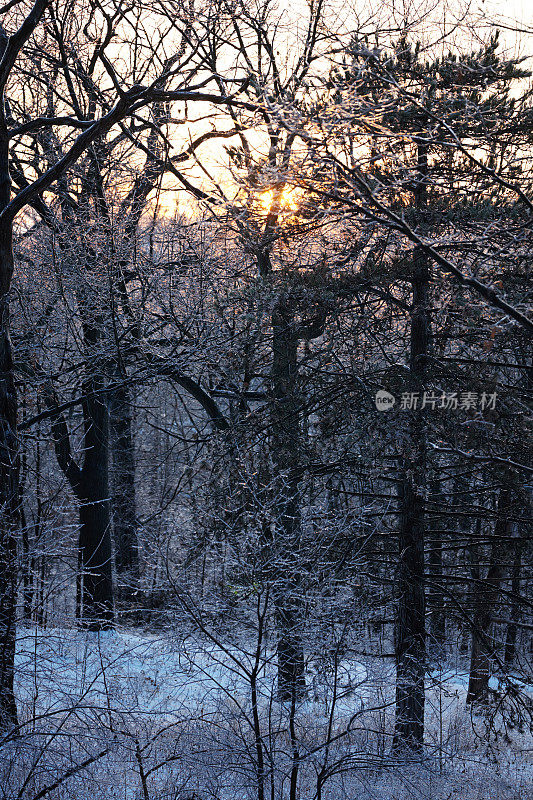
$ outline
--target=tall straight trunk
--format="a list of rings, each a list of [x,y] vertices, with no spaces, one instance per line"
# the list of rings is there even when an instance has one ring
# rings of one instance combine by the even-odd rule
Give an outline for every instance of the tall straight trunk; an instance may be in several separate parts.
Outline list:
[[[38,575],[39,551],[43,530],[43,506],[41,480],[41,448],[39,437],[37,435],[35,454],[35,480],[34,489],[36,501],[35,515],[33,525],[33,552],[31,556],[30,569],[30,582],[28,587],[25,586],[24,595],[24,617],[27,621],[31,620],[32,608],[35,608],[35,618],[38,619],[37,610],[38,607],[35,601],[39,587]],[[39,402],[37,405],[37,412],[41,411]]]
[[[273,594],[278,632],[277,656],[278,660],[278,696],[285,702],[305,695],[305,666],[301,630],[303,620],[301,596],[299,591],[298,558],[301,520],[298,475],[300,440],[300,427],[297,391],[297,358],[298,336],[291,309],[283,301],[279,301],[272,315],[273,347],[272,379],[271,454],[274,473],[273,480],[275,519],[274,541],[269,549],[271,563],[267,566],[272,575]]]
[[[138,584],[139,572],[139,551],[136,515],[135,466],[134,442],[132,424],[132,410],[130,392],[127,386],[121,385],[110,394],[109,413],[111,454],[112,467],[111,472],[111,502],[114,552],[119,594],[127,600]]]
[[[56,456],[60,467],[64,473],[79,504],[79,529],[76,598],[76,613],[81,625],[95,630],[112,626],[114,618],[113,594],[111,529],[109,494],[109,435],[108,412],[105,394],[104,370],[98,368],[98,359],[94,358],[95,346],[99,340],[98,329],[85,323],[84,328],[87,364],[82,389],[84,400],[82,404],[84,435],[83,441],[84,453],[83,467],[79,467],[72,454],[68,427],[63,415],[58,409],[58,400],[50,386],[44,385],[46,401],[51,411],[52,427]]]
[[[21,506],[21,516],[20,516],[22,532],[21,531],[22,559],[22,595],[23,599],[22,610],[23,619],[26,621],[31,621],[31,616],[33,597],[33,591],[34,577],[33,573],[34,565],[34,558],[31,554],[29,530],[23,508]]]
[[[22,616],[25,621],[31,619],[31,612],[33,592],[33,558],[31,554],[29,527],[26,517],[24,505],[24,492],[27,475],[27,453],[26,448],[22,447],[20,456],[19,489],[19,518],[21,534],[20,536],[21,552],[21,564],[20,569],[22,581]],[[24,415],[25,409],[24,393],[20,409],[21,414]]]
[[[525,501],[523,509],[523,514],[526,520],[525,527],[523,533],[515,524],[515,535],[513,564],[511,576],[511,598],[509,612],[510,622],[507,627],[504,660],[505,668],[511,669],[515,656],[521,603],[520,595],[522,576],[522,559],[524,542],[528,539],[532,530],[532,510],[533,490],[529,489],[525,495]],[[533,388],[533,370],[528,370],[527,377],[527,388]]]
[[[497,516],[490,552],[489,564],[486,576],[475,588],[475,597],[474,614],[472,622],[472,638],[469,682],[466,703],[484,702],[489,695],[489,681],[492,671],[493,654],[495,649],[492,637],[492,619],[499,596],[500,589],[505,577],[505,564],[508,547],[506,541],[512,534],[513,523],[509,519],[511,508],[511,493],[507,487],[503,487],[498,495]]]
[[[424,725],[426,650],[424,566],[426,462],[426,426],[425,413],[420,406],[409,412],[407,440],[402,460],[399,490],[399,562],[397,587],[398,597],[395,650],[396,662],[396,697],[394,743],[395,749],[408,748],[416,752],[423,749]],[[428,258],[421,249],[415,247],[413,257],[412,296],[409,366],[412,391],[420,393],[424,391],[430,342],[430,306],[429,293],[430,271]],[[418,170],[421,182],[415,199],[417,208],[422,209],[426,206],[426,190],[424,181],[427,171],[427,150],[425,145],[418,144]]]
[[[418,751],[423,747],[425,691],[424,683],[426,662],[425,639],[424,553],[424,503],[417,487],[411,479],[404,477],[400,487],[399,497],[401,510],[399,537],[400,557],[398,575],[398,603],[396,627],[396,713],[394,737],[394,745],[398,750],[405,746]]]
[[[83,405],[84,427],[84,462],[80,474],[77,493],[80,504],[79,509],[80,522],[79,543],[80,619],[83,626],[93,629],[111,627],[114,618],[113,599],[111,531],[108,470],[109,446],[108,412],[105,398],[96,393],[103,388],[99,377],[90,377],[84,384],[84,394],[87,398]]]
[[[10,313],[9,296],[14,268],[13,245],[13,220],[8,214],[0,223],[0,729],[17,724],[17,710],[14,692],[14,668],[16,637],[17,579],[17,533],[19,526],[19,455],[17,429],[18,404],[14,378],[12,346],[10,339]],[[0,85],[0,214],[8,207],[11,197],[9,137],[5,118],[9,116],[4,91],[16,56],[38,24],[46,6],[46,2],[36,2],[15,36],[8,38],[4,30],[0,29],[0,59],[3,69],[2,81]],[[5,58],[11,45],[11,51],[6,63]]]
[[[12,224],[10,220],[1,223],[0,231],[0,728],[17,723],[17,711],[13,688],[16,627],[17,583],[16,535],[18,524],[19,488],[19,462],[17,431],[17,397],[14,380],[12,351],[10,339],[10,320],[9,293],[13,272]],[[0,212],[8,205],[11,191],[8,140],[5,130],[0,130]]]
[[[445,628],[444,593],[442,588],[443,574],[443,549],[442,534],[443,520],[441,508],[444,504],[445,498],[440,489],[439,482],[435,481],[432,488],[433,502],[437,504],[437,514],[432,523],[431,538],[427,569],[429,582],[427,594],[427,602],[429,613],[429,636],[428,649],[439,658],[442,654],[445,642]]]
[[[517,624],[520,616],[520,603],[519,599],[520,595],[522,555],[522,541],[518,536],[514,545],[514,555],[511,578],[511,591],[512,595],[510,604],[509,613],[510,621],[507,627],[504,655],[504,664],[507,669],[512,668],[516,651],[516,644],[518,628]]]

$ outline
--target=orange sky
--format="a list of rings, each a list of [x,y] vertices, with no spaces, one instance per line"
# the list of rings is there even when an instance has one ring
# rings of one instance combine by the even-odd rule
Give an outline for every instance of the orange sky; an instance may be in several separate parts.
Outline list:
[[[360,11],[362,20],[372,18],[372,12],[383,13],[383,8],[391,9],[398,22],[406,10],[412,15],[414,11],[432,7],[437,18],[446,20],[446,28],[449,28],[458,9],[469,5],[471,17],[477,18],[475,31],[481,39],[487,39],[492,25],[501,25],[501,41],[509,56],[533,54],[533,4],[533,0],[470,0],[421,0],[391,0],[387,3],[382,0],[329,0],[329,8],[337,7],[347,20],[352,13],[350,6]],[[278,8],[285,18],[284,32],[279,47],[283,49],[283,39],[291,54],[295,52],[294,41],[290,47],[288,42],[305,22],[307,6],[307,0],[278,0]],[[228,158],[223,148],[233,141],[228,139],[206,145],[199,151],[199,155],[211,174],[227,186],[228,175],[224,165]],[[161,198],[160,208],[164,213],[172,214],[176,208],[182,213],[191,213],[191,197],[184,191],[168,191]],[[187,176],[196,182],[201,180],[205,187],[207,179],[198,166],[187,170]],[[510,30],[515,22],[532,33],[518,35]],[[232,127],[229,121],[219,122],[221,129]],[[197,134],[198,126],[190,126],[189,131],[193,136]],[[173,178],[167,185],[171,187],[177,184]],[[485,16],[485,22],[481,23],[480,16]],[[256,147],[261,147],[259,136]],[[294,19],[294,29],[290,21]],[[454,38],[460,40],[461,34]],[[176,148],[182,147],[177,142]]]

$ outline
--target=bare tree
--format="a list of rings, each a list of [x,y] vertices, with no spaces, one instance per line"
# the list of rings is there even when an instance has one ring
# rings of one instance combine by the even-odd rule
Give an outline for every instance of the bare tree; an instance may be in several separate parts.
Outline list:
[[[10,36],[3,34],[4,47],[0,70],[3,133],[2,184],[4,191],[0,220],[2,247],[2,363],[3,381],[2,464],[5,470],[3,512],[2,607],[5,611],[2,616],[3,665],[2,669],[3,717],[13,720],[15,709],[12,692],[14,640],[14,534],[19,493],[17,487],[16,398],[13,381],[13,366],[9,335],[9,292],[13,270],[12,234],[15,217],[29,205],[41,202],[42,195],[68,171],[83,154],[90,151],[97,159],[98,146],[115,126],[127,117],[134,117],[152,102],[192,101],[238,102],[224,96],[202,91],[203,81],[191,86],[196,68],[184,69],[181,62],[187,55],[175,63],[152,58],[138,76],[131,73],[123,75],[113,67],[105,51],[116,46],[115,35],[131,26],[142,26],[137,14],[119,2],[109,7],[96,3],[88,11],[86,34],[90,39],[90,25],[104,23],[105,37],[97,43],[90,61],[91,69],[102,68],[109,82],[98,107],[90,103],[86,110],[79,108],[75,85],[84,81],[75,44],[67,38],[73,22],[76,28],[78,7],[61,6],[59,17],[50,2],[38,0],[29,13],[17,4],[16,15],[21,23]],[[83,496],[82,507],[90,518],[84,528],[88,533],[82,548],[89,578],[89,598],[108,620],[112,616],[110,579],[111,573],[107,496],[107,463],[97,455],[107,431],[106,409],[98,393],[101,387],[98,376],[91,376],[86,384],[87,434],[90,440],[87,454],[87,472],[79,472],[68,451],[64,454],[73,484]],[[45,37],[51,31],[49,42],[55,38],[58,70],[65,73],[68,102],[60,116],[37,115],[30,119],[17,118],[17,98],[6,100],[6,86],[14,93],[19,81],[15,67],[25,46],[39,39],[39,25],[44,18],[47,24],[41,28]],[[44,137],[54,128],[69,133],[60,152],[47,154],[49,164],[43,174],[30,176],[11,200],[12,142],[38,131]],[[99,309],[95,292],[84,292],[82,298],[89,320],[86,330],[87,343],[94,349],[99,337]],[[180,15],[178,7],[162,11],[167,31],[173,34]],[[94,468],[98,485],[83,493],[84,476]],[[37,79],[36,85],[46,108],[49,97],[46,77],[43,84]],[[132,78],[147,81],[125,87]],[[143,27],[145,37],[151,34]]]

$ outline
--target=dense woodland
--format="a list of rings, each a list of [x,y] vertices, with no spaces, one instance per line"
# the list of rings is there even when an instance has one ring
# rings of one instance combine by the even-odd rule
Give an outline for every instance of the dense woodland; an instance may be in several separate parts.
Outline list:
[[[526,800],[532,790],[533,668],[531,399],[533,386],[531,291],[533,144],[532,26],[475,3],[302,0],[11,0],[0,7],[0,790],[4,800],[101,800]]]

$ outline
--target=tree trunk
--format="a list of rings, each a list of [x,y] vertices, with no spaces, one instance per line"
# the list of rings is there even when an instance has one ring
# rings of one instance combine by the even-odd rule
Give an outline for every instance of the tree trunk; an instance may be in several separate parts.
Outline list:
[[[443,575],[442,530],[443,525],[442,508],[445,502],[444,494],[440,490],[438,480],[433,484],[433,502],[437,504],[437,513],[432,522],[431,538],[428,562],[428,576],[429,582],[427,594],[427,603],[429,611],[429,636],[428,649],[437,659],[442,656],[445,642],[446,632],[444,606],[444,595],[442,587]]]
[[[521,570],[522,540],[517,537],[514,547],[514,556],[511,579],[511,590],[512,594],[509,613],[511,621],[507,626],[504,656],[504,664],[507,669],[511,669],[515,658],[517,634],[518,628],[516,623],[519,622],[520,608],[519,600],[520,594]]]
[[[9,294],[13,272],[12,224],[9,219],[0,226],[0,728],[17,724],[17,711],[13,689],[16,629],[17,579],[16,534],[18,523],[19,491],[18,483],[19,479],[17,427],[17,398],[14,379],[12,351],[9,333],[10,323]],[[7,137],[3,130],[0,134],[0,212],[9,204],[11,185],[9,170],[9,154]]]
[[[425,413],[420,405],[409,413],[407,442],[402,460],[399,500],[400,519],[399,530],[398,602],[395,649],[396,661],[396,694],[395,727],[393,744],[395,749],[408,748],[415,752],[423,751],[426,653],[424,565],[426,466],[426,426]],[[429,289],[430,271],[428,256],[416,246],[413,253],[412,296],[409,366],[412,392],[424,392],[431,334]],[[427,144],[418,141],[418,182],[415,194],[415,207],[423,212],[427,205],[426,179],[428,168]]]
[[[17,712],[13,688],[16,629],[17,584],[16,530],[19,493],[18,488],[18,460],[16,427],[17,401],[13,377],[11,348],[8,331],[9,321],[9,312],[7,298],[5,294],[0,299],[0,717],[0,728],[17,724]],[[0,259],[2,259],[3,242],[0,242]],[[4,238],[1,231],[0,238]]]
[[[105,401],[100,395],[91,396],[83,403],[85,456],[77,493],[80,501],[79,563],[80,579],[80,621],[83,626],[94,630],[111,627],[114,619],[113,599],[111,531],[109,501],[108,461],[109,449],[108,413]],[[98,379],[89,379],[84,385],[84,395],[91,395],[101,387]]]
[[[297,470],[299,462],[300,431],[297,392],[297,355],[298,337],[290,309],[280,300],[272,315],[273,346],[272,385],[273,397],[271,425],[271,452],[274,475],[273,483],[275,515],[275,529],[273,545],[269,550],[270,563],[268,567],[273,574],[273,593],[278,631],[278,695],[281,700],[288,701],[305,695],[305,663],[301,632],[303,620],[299,587],[298,558],[300,535],[300,502]]]
[[[403,460],[399,497],[400,514],[399,535],[398,602],[396,633],[396,713],[394,743],[396,749],[407,747],[414,751],[423,750],[426,653],[424,567],[426,454],[426,428],[424,412],[419,408],[410,412],[408,442]],[[415,248],[414,258],[413,293],[413,306],[411,319],[410,368],[413,390],[420,393],[424,386],[430,332],[429,301],[429,268],[426,256]]]
[[[115,563],[118,583],[117,589],[121,598],[128,599],[137,586],[139,577],[139,551],[136,516],[135,463],[134,443],[132,427],[132,414],[130,393],[128,387],[120,386],[111,394],[109,409],[110,437],[112,462],[111,477],[111,501]]]
[[[494,646],[491,635],[492,627],[492,619],[502,583],[505,577],[505,553],[508,548],[503,537],[511,537],[513,523],[508,519],[511,506],[510,489],[503,487],[498,498],[497,517],[493,539],[491,544],[489,565],[486,577],[475,589],[476,600],[472,628],[472,639],[469,683],[466,703],[482,702],[488,698]]]
[[[504,664],[507,669],[511,668],[515,658],[518,623],[520,619],[520,596],[522,573],[522,556],[524,543],[531,533],[531,523],[532,497],[533,493],[531,489],[526,493],[524,507],[524,515],[526,520],[524,533],[515,525],[514,557],[511,578],[511,599],[509,612],[510,622],[507,628],[504,656]],[[528,370],[528,388],[531,388],[533,371]]]
[[[400,558],[398,577],[398,604],[396,630],[396,714],[394,744],[398,750],[405,746],[418,751],[423,746],[425,689],[424,682],[426,661],[425,644],[424,550],[424,506],[422,497],[418,494],[411,480],[405,478],[400,487],[401,516],[399,536]]]

